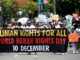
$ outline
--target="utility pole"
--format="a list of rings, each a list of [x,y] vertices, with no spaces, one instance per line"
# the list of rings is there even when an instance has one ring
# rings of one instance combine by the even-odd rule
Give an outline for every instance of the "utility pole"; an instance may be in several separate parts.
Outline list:
[[[53,0],[53,11],[55,15],[56,13],[56,2],[57,1]]]
[[[38,4],[38,14],[40,14],[40,4]]]

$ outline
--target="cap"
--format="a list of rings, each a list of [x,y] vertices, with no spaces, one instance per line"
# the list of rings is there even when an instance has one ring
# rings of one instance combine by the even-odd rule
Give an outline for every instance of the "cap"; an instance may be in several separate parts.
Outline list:
[[[71,28],[75,28],[73,25]]]

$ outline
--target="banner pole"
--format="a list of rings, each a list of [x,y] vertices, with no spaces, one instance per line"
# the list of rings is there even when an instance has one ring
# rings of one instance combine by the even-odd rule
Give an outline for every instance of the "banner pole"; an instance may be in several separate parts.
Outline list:
[[[43,7],[44,3],[43,5],[43,0],[42,1],[43,11],[42,11],[44,15],[44,5]]]

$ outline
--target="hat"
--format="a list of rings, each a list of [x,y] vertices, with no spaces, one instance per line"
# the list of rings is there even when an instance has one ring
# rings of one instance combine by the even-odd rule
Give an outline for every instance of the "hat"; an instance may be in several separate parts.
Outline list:
[[[73,25],[71,28],[75,28]]]

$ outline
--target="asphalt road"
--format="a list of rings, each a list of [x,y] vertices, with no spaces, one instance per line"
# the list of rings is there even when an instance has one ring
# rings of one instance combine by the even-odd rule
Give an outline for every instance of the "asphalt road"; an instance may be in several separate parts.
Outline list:
[[[73,54],[72,52],[72,48],[68,48],[68,50],[67,55],[64,55],[63,57],[62,53],[59,53],[55,54],[51,52],[38,52],[36,56],[35,53],[30,54],[32,55],[26,55],[28,54],[23,52],[19,53],[5,53],[3,56],[0,52],[0,60],[80,60],[80,52],[77,54]]]

